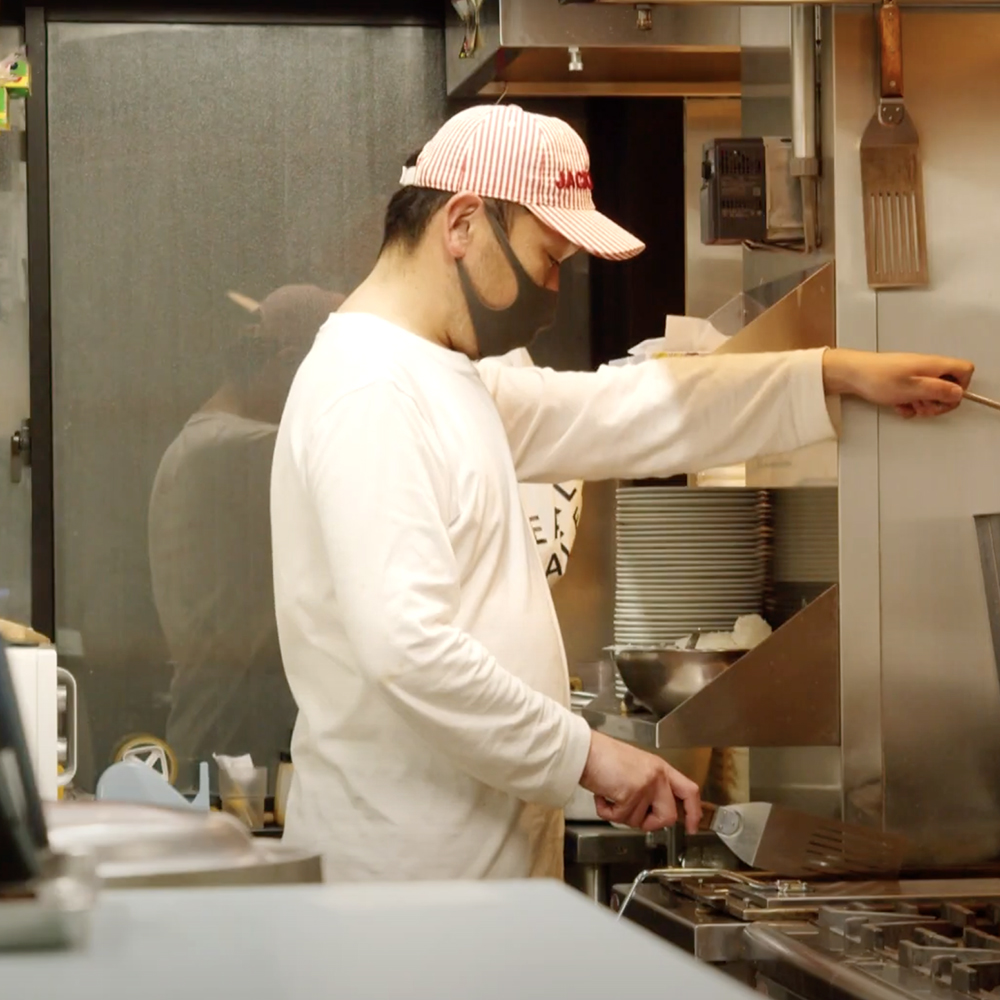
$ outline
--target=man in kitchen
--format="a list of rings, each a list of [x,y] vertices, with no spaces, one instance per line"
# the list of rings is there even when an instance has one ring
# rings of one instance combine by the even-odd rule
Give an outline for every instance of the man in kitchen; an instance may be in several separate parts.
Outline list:
[[[589,374],[513,367],[490,360],[529,342],[554,319],[560,263],[579,250],[619,261],[637,255],[644,244],[594,209],[587,148],[567,123],[502,105],[471,108],[450,119],[407,168],[387,211],[383,249],[370,275],[322,329],[293,383],[279,429],[272,472],[271,505],[276,610],[283,661],[299,712],[292,747],[295,769],[285,834],[289,842],[322,851],[328,880],[387,880],[559,876],[562,869],[563,807],[579,784],[595,795],[601,817],[648,831],[674,824],[680,806],[688,830],[701,816],[698,787],[659,758],[595,732],[569,710],[567,666],[551,598],[518,497],[518,483],[656,477],[787,451],[834,436],[825,399],[852,394],[912,416],[934,416],[956,407],[973,371],[965,361],[913,355],[876,355],[839,350],[663,359]]]

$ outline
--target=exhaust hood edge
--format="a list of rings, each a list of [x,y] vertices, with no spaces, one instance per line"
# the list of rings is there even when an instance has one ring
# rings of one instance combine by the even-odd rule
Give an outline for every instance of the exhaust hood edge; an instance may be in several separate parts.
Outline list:
[[[494,96],[507,90],[510,96],[733,96],[739,93],[740,7],[732,4],[682,5],[663,9],[653,32],[637,31],[632,10],[614,6],[564,4],[557,0],[497,0],[484,4],[481,15],[479,50],[470,58],[460,58],[465,29],[454,10],[449,12],[445,28],[447,96],[463,98]],[[568,70],[570,45],[582,50],[586,70],[588,50],[599,63],[598,70],[582,74],[578,81]],[[654,71],[646,76],[639,75],[634,64],[640,51]],[[516,67],[518,57],[527,52],[531,67]],[[654,56],[663,53],[663,65],[656,66]]]

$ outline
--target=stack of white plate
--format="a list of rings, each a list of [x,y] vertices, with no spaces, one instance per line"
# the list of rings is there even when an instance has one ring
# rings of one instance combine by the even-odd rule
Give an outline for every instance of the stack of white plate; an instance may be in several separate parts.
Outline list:
[[[768,496],[766,492],[736,488],[622,487],[617,492],[615,641],[617,645],[654,645],[672,642],[696,630],[729,631],[740,615],[761,613],[767,580],[770,540]]]
[[[814,582],[835,582],[838,578],[839,541],[838,494],[836,488],[799,488],[776,490],[773,495],[773,519],[775,534],[774,567],[773,573],[775,581]]]

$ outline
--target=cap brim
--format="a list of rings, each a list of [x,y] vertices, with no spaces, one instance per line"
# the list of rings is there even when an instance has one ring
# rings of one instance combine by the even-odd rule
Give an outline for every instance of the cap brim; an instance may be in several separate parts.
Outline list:
[[[539,219],[575,245],[593,255],[604,259],[620,261],[633,258],[645,249],[645,244],[606,216],[594,209],[565,209],[548,206],[528,205],[529,210]]]

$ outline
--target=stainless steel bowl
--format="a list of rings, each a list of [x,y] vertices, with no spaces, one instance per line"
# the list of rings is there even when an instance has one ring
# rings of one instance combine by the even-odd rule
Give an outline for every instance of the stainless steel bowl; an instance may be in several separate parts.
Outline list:
[[[615,650],[614,657],[623,681],[636,700],[660,715],[666,715],[701,690],[744,655],[744,650],[721,651],[683,650],[671,648],[624,648]]]

